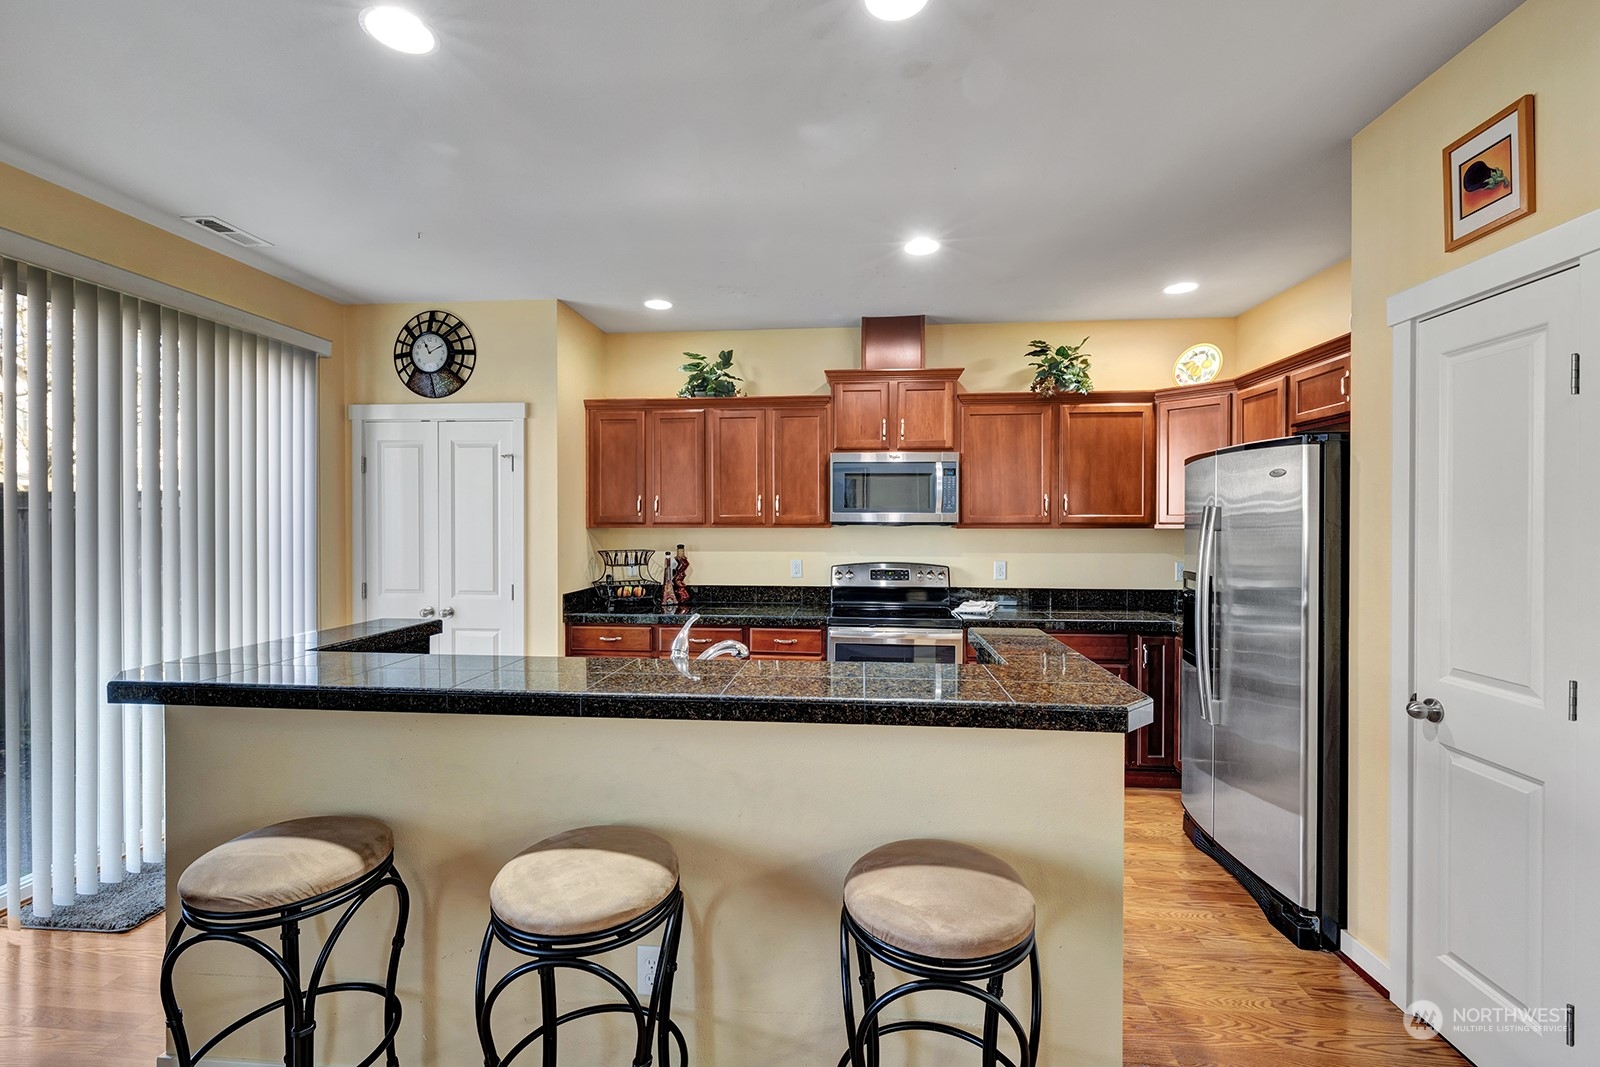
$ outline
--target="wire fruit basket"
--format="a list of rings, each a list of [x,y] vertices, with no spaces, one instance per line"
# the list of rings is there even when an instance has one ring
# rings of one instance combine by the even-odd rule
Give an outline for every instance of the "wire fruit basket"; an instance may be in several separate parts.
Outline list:
[[[650,572],[650,563],[656,553],[651,549],[614,549],[598,551],[604,570],[603,576],[593,581],[592,585],[604,602],[607,610],[612,611],[619,607],[634,608],[660,605],[663,583]]]

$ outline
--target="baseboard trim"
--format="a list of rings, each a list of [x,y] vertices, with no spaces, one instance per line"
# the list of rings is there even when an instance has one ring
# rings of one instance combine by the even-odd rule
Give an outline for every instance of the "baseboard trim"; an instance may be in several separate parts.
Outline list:
[[[1389,987],[1391,980],[1389,966],[1374,953],[1344,931],[1340,938],[1340,947],[1337,954],[1353,971],[1386,999],[1390,999]]]
[[[282,1061],[250,1061],[217,1059],[209,1056],[204,1059],[205,1067],[278,1067]],[[156,1067],[177,1067],[177,1060],[173,1055],[165,1053],[156,1059]]]

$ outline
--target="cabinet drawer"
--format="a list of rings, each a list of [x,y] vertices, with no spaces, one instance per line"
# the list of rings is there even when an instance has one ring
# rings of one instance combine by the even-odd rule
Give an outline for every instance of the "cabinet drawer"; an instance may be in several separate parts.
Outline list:
[[[1127,666],[1131,661],[1131,640],[1128,635],[1112,634],[1053,634],[1056,639],[1098,664]]]
[[[604,654],[648,654],[655,650],[654,629],[646,625],[572,625],[568,632],[568,653],[575,655]]]
[[[722,627],[705,627],[697,626],[692,630],[689,640],[689,651],[691,656],[696,655],[717,642],[729,639],[743,641],[745,632],[742,628]],[[669,655],[673,641],[681,627],[669,626],[656,626],[656,648],[661,655]]]
[[[748,644],[753,655],[810,656],[814,657],[822,655],[824,646],[823,631],[819,629],[785,628],[751,628]]]

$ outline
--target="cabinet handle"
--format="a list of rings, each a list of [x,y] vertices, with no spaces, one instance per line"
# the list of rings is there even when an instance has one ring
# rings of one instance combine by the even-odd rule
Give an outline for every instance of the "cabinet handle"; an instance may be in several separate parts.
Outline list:
[[[899,429],[900,439],[900,443],[903,444],[905,435],[905,419],[901,417]]]
[[[757,499],[757,514],[759,518],[763,513],[763,494],[758,494]]]
[[[880,440],[886,442],[887,440],[887,419],[886,417],[881,420],[880,435]]]
[[[1069,499],[1068,494],[1064,493],[1063,496],[1063,505],[1061,514],[1064,518],[1069,512]]]
[[[774,507],[774,517],[777,518],[781,516],[781,494],[775,494]]]
[[[605,643],[612,643],[621,642],[623,639],[619,636],[599,636],[598,641]]]
[[[1341,376],[1340,383],[1340,396],[1348,398],[1348,384],[1350,373],[1348,370]]]
[[[642,494],[637,498],[636,505],[637,514],[642,515]]]
[[[707,644],[711,643],[713,639],[709,638],[695,638],[691,637],[688,642],[691,644]]]
[[[653,513],[658,516],[660,512],[660,499],[658,494],[654,498]]]
[[[1047,493],[1043,497],[1043,512],[1045,515],[1049,515],[1049,498]]]
[[[452,607],[447,607],[442,609],[439,614],[441,618],[452,618],[455,614],[455,609]]]
[[[432,607],[425,607],[419,611],[419,617],[424,618],[434,617],[436,613],[435,609]]]
[[[773,643],[777,645],[793,645],[798,644],[798,639],[774,639]]]

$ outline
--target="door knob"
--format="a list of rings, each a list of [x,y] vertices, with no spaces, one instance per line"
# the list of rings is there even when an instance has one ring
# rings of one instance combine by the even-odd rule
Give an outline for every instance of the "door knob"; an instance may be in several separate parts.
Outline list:
[[[1441,702],[1431,697],[1421,701],[1417,700],[1417,694],[1413,693],[1406,707],[1407,714],[1411,717],[1418,720],[1425,720],[1431,723],[1439,723],[1444,718],[1444,707]]]
[[[435,608],[431,607],[425,607],[419,612],[419,616],[423,618],[428,618],[433,617],[436,613]]]
[[[440,611],[440,618],[450,618],[454,616],[456,610],[452,607],[446,607]]]

